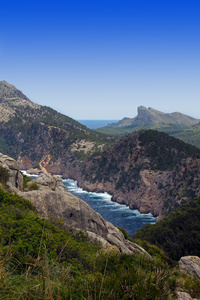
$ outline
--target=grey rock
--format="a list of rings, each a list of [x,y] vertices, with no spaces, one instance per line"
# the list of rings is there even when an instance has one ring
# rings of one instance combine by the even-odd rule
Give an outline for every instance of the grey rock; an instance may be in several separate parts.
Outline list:
[[[185,256],[181,258],[179,262],[179,268],[184,271],[185,271],[191,275],[195,275],[200,278],[200,258],[196,256]]]
[[[193,299],[188,293],[184,292],[177,292],[177,299],[180,300],[192,300]]]
[[[23,188],[23,177],[19,170],[17,162],[12,158],[6,155],[3,155],[1,152],[0,154],[0,166],[1,166],[7,170],[8,170],[8,173],[9,177],[7,183],[8,188],[9,186],[10,191],[14,191],[16,189],[22,190]]]
[[[122,253],[130,254],[136,251],[146,255],[150,257],[146,251],[137,245],[126,240],[120,230],[109,222],[103,219],[101,215],[93,210],[87,203],[68,192],[63,183],[60,177],[45,173],[32,180],[39,186],[38,190],[23,192],[18,191],[18,194],[31,201],[41,216],[47,218],[53,215],[64,220],[64,224],[78,230],[85,230],[93,241],[95,239],[100,242],[101,242],[103,248],[116,246]]]

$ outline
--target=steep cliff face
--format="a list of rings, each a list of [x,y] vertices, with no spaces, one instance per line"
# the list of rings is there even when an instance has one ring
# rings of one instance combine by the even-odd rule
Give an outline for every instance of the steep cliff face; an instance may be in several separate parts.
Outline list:
[[[117,143],[108,151],[103,153],[103,155],[89,160],[82,170],[82,178],[79,178],[79,184],[86,189],[97,191],[107,191],[113,195],[112,200],[128,205],[133,209],[138,209],[143,213],[147,213],[151,212],[153,215],[161,217],[168,214],[175,208],[185,202],[189,201],[192,197],[200,195],[199,185],[200,181],[200,158],[200,150],[192,146],[188,145],[165,134],[151,130],[149,131],[143,131],[135,133],[122,139]]]

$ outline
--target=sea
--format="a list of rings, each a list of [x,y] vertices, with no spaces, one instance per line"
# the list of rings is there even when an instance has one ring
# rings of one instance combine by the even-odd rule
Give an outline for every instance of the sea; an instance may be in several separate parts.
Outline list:
[[[93,129],[94,130],[101,127],[107,126],[109,124],[118,122],[120,120],[76,120],[83,125],[87,126],[89,129]]]

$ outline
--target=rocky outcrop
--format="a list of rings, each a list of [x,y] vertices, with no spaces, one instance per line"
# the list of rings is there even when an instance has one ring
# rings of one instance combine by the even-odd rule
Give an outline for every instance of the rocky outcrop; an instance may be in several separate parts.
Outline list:
[[[190,274],[190,275],[194,275],[200,278],[200,258],[197,256],[185,256],[181,258],[179,262],[179,268],[184,271]]]
[[[199,299],[192,298],[189,294],[185,292],[179,292],[181,291],[177,292],[177,300],[197,300]]]
[[[85,230],[90,238],[100,241],[104,247],[112,246],[116,246],[121,252],[129,254],[135,251],[149,255],[141,247],[125,239],[122,233],[114,225],[103,219],[101,215],[94,211],[90,206],[80,199],[69,193],[66,189],[60,177],[46,173],[39,176],[30,182],[29,185],[32,185],[33,182],[37,184],[39,188],[38,190],[29,191],[25,192],[19,191],[18,194],[31,201],[36,208],[40,215],[46,218],[53,216],[63,219],[65,225],[76,229],[77,230]]]
[[[9,190],[13,190],[17,189],[22,190],[23,186],[23,177],[19,170],[17,162],[12,158],[6,155],[3,155],[1,152],[0,154],[0,166],[4,168],[4,169],[8,171],[8,179],[6,185],[11,189]]]

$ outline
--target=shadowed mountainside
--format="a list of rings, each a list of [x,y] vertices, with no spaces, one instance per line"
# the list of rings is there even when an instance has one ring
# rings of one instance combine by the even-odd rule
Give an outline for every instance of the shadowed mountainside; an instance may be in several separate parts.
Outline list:
[[[133,133],[121,139],[113,146],[108,150],[99,155],[89,158],[82,170],[82,178],[79,179],[79,184],[86,189],[96,191],[106,191],[113,195],[112,200],[128,205],[133,209],[138,209],[143,213],[147,213],[151,212],[153,215],[161,217],[168,214],[177,207],[193,198],[200,195],[199,182],[200,184],[200,150],[192,145],[187,144],[164,133],[152,130],[146,130]]]

